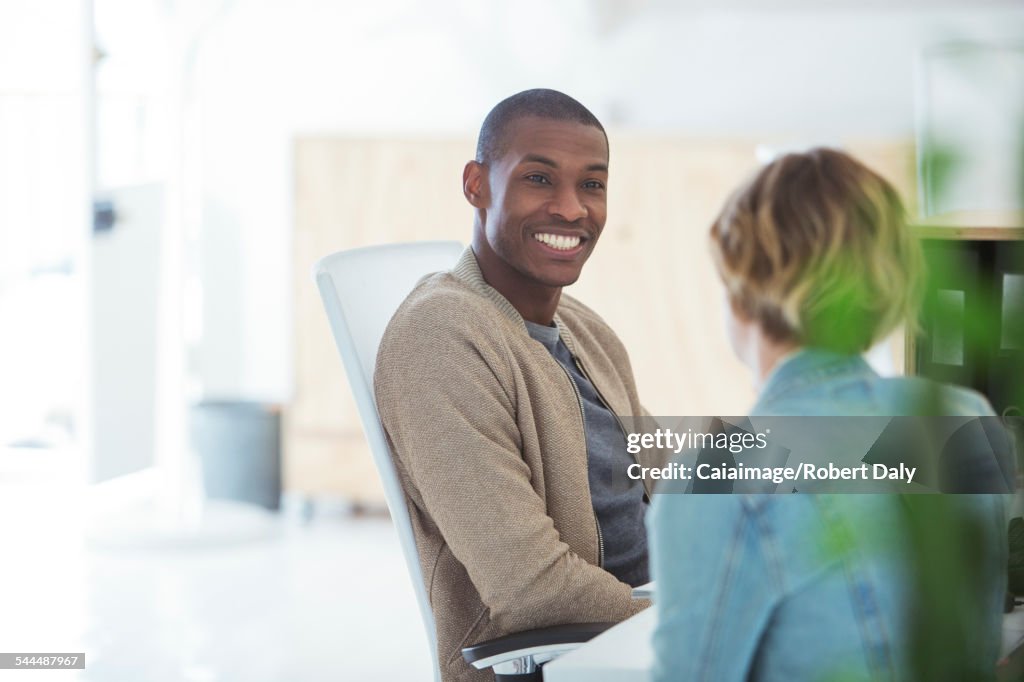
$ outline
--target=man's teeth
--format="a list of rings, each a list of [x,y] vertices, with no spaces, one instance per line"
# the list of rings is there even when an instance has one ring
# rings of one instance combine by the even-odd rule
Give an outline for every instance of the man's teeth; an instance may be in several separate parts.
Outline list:
[[[538,233],[534,235],[535,239],[553,248],[561,250],[570,250],[576,248],[579,244],[581,240],[579,236],[567,236],[544,233]]]

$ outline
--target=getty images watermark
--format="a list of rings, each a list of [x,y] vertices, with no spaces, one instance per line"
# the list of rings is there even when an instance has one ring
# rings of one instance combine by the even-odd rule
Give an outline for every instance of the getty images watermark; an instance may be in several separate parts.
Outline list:
[[[1024,433],[1020,422],[998,417],[953,416],[799,417],[643,417],[625,418],[626,450],[633,462],[610,474],[620,485],[633,485],[640,479],[656,493],[780,493],[803,492],[856,493],[1008,493],[1014,489],[1016,446],[1013,432]]]
[[[747,481],[751,480],[768,481],[778,484],[788,481],[853,480],[899,480],[911,483],[917,471],[917,467],[908,467],[902,463],[895,467],[880,464],[840,467],[830,462],[826,467],[818,467],[811,463],[805,463],[798,467],[753,467],[742,464],[731,466],[724,464],[713,465],[706,463],[690,466],[672,462],[661,468],[644,467],[637,462],[627,468],[627,475],[634,480],[652,479],[657,480]]]

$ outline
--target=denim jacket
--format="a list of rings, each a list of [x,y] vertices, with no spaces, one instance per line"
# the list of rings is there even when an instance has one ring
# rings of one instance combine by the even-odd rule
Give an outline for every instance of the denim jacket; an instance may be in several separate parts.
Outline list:
[[[905,524],[895,523],[902,501],[899,495],[711,495],[657,494],[648,517],[652,575],[657,582],[654,680],[771,680],[910,680],[910,597],[915,584],[902,548],[910,545]],[[768,378],[751,415],[898,415],[930,382],[913,378],[881,378],[860,358],[804,349],[782,360]],[[977,514],[985,533],[984,546],[993,548],[985,564],[985,604],[980,606],[986,626],[968,636],[977,636],[977,647],[986,651],[981,667],[994,671],[999,646],[1006,560],[1005,497],[998,495],[959,495],[956,500]],[[953,387],[941,387],[950,414],[970,416],[992,415],[988,402],[977,393]],[[852,542],[835,544],[835,537],[850,538]]]

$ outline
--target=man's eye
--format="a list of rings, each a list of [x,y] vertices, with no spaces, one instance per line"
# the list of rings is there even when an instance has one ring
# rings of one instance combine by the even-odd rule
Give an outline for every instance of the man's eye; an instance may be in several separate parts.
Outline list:
[[[604,188],[604,184],[600,181],[592,180],[587,182],[583,184],[586,189],[592,189],[599,190]]]
[[[528,181],[543,184],[550,184],[550,181],[544,176],[540,174],[531,174],[525,177]]]

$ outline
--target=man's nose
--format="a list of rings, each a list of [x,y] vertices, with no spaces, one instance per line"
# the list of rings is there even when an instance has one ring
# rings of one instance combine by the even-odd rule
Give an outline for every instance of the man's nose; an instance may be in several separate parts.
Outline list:
[[[575,187],[563,187],[556,195],[549,206],[549,212],[567,222],[574,222],[580,219],[587,217],[589,212],[587,207],[579,195]]]

